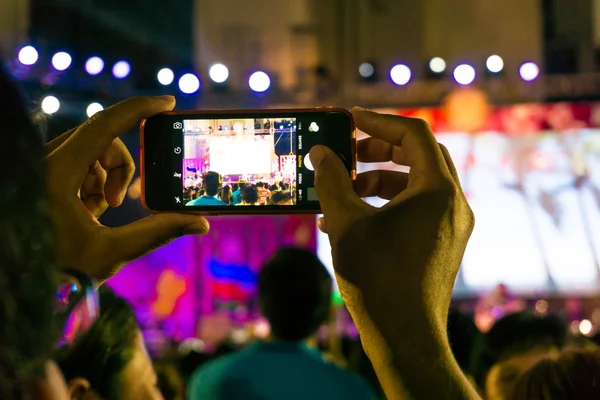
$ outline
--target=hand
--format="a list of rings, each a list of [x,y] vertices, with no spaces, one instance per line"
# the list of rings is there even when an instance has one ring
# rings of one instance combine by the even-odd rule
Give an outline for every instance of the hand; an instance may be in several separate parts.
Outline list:
[[[63,265],[80,270],[102,281],[114,275],[125,263],[141,256],[185,234],[203,234],[208,232],[209,224],[204,218],[194,215],[170,213],[156,214],[119,228],[109,228],[99,223],[98,219],[108,207],[117,207],[121,205],[135,170],[134,162],[126,147],[118,137],[138,124],[143,119],[161,112],[172,110],[175,104],[174,98],[170,96],[155,97],[140,97],[129,99],[96,114],[82,125],[69,131],[47,144],[46,149],[46,163],[50,212],[57,235],[57,256]]]
[[[316,171],[315,186],[325,218],[319,222],[320,228],[328,233],[332,248],[333,262],[342,296],[359,330],[366,351],[382,379],[381,374],[393,376],[399,368],[397,364],[392,369],[385,367],[386,362],[397,363],[399,357],[409,360],[412,351],[421,352],[415,358],[428,359],[419,343],[430,339],[431,347],[443,352],[447,351],[446,320],[453,286],[467,242],[474,225],[473,214],[460,187],[457,173],[447,150],[436,141],[428,125],[422,120],[374,113],[358,108],[352,110],[357,128],[372,136],[357,143],[358,162],[392,162],[410,167],[410,173],[377,170],[359,174],[353,186],[346,169],[337,155],[325,147],[315,146],[309,155]],[[391,200],[383,208],[373,208],[360,198],[375,196]],[[422,392],[410,390],[414,398],[432,398]],[[424,376],[414,381],[425,381]]]

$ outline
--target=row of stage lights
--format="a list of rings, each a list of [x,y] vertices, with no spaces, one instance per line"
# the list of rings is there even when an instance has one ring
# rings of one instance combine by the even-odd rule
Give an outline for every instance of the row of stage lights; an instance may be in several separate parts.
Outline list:
[[[461,85],[469,85],[474,82],[477,74],[475,69],[471,64],[463,63],[456,66],[452,72],[452,76],[457,83]],[[412,71],[406,64],[396,64],[390,69],[389,74],[391,81],[398,86],[402,86],[408,84],[412,77]],[[520,65],[519,74],[524,81],[531,82],[538,78],[540,71],[538,65],[533,62],[529,61]],[[499,55],[490,55],[486,61],[486,68],[488,72],[494,75],[500,74],[504,68],[504,61]],[[440,57],[434,57],[429,62],[429,69],[433,74],[440,75],[446,71],[447,67],[446,61]],[[360,76],[366,79],[373,77],[375,73],[375,68],[372,64],[364,62],[360,65],[358,71]]]
[[[452,75],[455,81],[461,85],[471,85],[475,80],[477,73],[472,65],[464,63],[456,66],[453,70]],[[266,72],[256,71],[249,76],[248,83],[249,87],[253,92],[260,93],[266,92],[271,87],[271,78]],[[389,77],[394,84],[401,86],[408,84],[412,77],[412,70],[405,64],[396,64],[389,70]],[[186,94],[193,94],[200,90],[201,83],[199,77],[192,73],[185,73],[178,80],[179,89]],[[215,84],[225,84],[229,77],[229,70],[224,64],[215,64],[209,68],[209,77]],[[18,59],[21,64],[28,66],[34,65],[38,61],[39,55],[37,50],[32,46],[25,46],[19,51]],[[530,82],[538,78],[540,71],[538,65],[529,61],[522,64],[519,69],[519,75],[525,81]],[[85,71],[93,77],[103,72],[105,65],[104,60],[96,55],[87,59],[85,63]],[[52,66],[59,71],[65,71],[72,65],[72,57],[67,53],[62,51],[54,54],[52,58]],[[126,60],[119,60],[112,66],[112,75],[117,79],[124,79],[128,77],[131,71],[131,66]],[[486,67],[489,73],[496,75],[500,74],[504,68],[504,61],[499,55],[490,55],[486,61]],[[176,77],[172,69],[162,67],[157,74],[157,81],[164,86],[172,85]],[[446,61],[439,57],[434,57],[429,62],[429,68],[432,73],[441,76],[447,69]],[[375,73],[375,68],[372,64],[364,62],[358,68],[359,75],[366,79],[374,77]]]
[[[271,85],[271,79],[269,75],[262,71],[256,71],[251,74],[248,80],[248,84],[251,90],[257,93],[262,93],[267,91]],[[178,83],[179,89],[186,94],[195,94],[200,88],[200,79],[194,73],[185,73],[179,78]],[[39,52],[32,46],[26,46],[21,48],[18,54],[18,59],[20,63],[26,66],[32,66],[39,60]],[[229,79],[229,70],[224,64],[215,64],[209,68],[209,76],[214,83],[219,84],[223,84]],[[61,51],[54,54],[51,61],[54,68],[58,71],[65,71],[70,67],[73,61],[71,55],[66,52]],[[86,71],[89,75],[94,76],[101,74],[105,68],[105,61],[96,55],[87,59],[84,66]],[[117,79],[124,79],[128,77],[131,72],[131,67],[129,63],[123,59],[115,63],[112,68],[112,75]],[[175,79],[175,73],[169,68],[161,68],[157,74],[157,79],[160,84],[164,86],[171,85]]]

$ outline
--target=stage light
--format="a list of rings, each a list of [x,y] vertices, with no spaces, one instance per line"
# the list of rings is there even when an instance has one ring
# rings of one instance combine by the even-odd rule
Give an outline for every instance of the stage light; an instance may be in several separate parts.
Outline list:
[[[475,79],[476,75],[475,69],[471,66],[467,64],[460,64],[454,69],[453,76],[456,82],[462,85],[468,85],[472,83]]]
[[[101,73],[103,71],[104,67],[104,61],[99,57],[95,56],[88,59],[85,64],[85,69],[89,75],[97,75]]]
[[[95,102],[90,104],[89,104],[86,110],[87,116],[90,117],[91,117],[98,112],[103,110],[103,106],[100,104]]]
[[[445,60],[440,57],[435,57],[430,60],[429,65],[430,70],[435,73],[440,73],[444,72],[446,68],[446,64]]]
[[[52,64],[55,69],[59,71],[63,71],[69,68],[72,62],[72,58],[68,53],[64,52],[58,52],[53,56],[52,60]]]
[[[261,71],[257,71],[252,74],[249,79],[248,83],[251,90],[255,92],[260,93],[267,91],[269,89],[271,82],[270,77],[265,72]]]
[[[393,83],[400,86],[407,84],[411,78],[411,71],[409,67],[403,64],[396,64],[390,71],[390,77]]]
[[[47,96],[42,100],[41,107],[42,111],[47,114],[53,114],[57,112],[60,108],[60,103],[58,99],[56,97],[52,96]]]
[[[364,78],[371,78],[374,74],[375,70],[373,65],[370,63],[366,62],[361,64],[360,65],[358,70],[360,75]]]
[[[19,62],[24,65],[32,65],[36,63],[38,59],[39,56],[37,50],[32,46],[25,46],[19,51],[18,58]]]
[[[172,70],[168,68],[162,68],[157,74],[157,78],[160,84],[163,85],[169,85],[173,82],[174,78],[174,74]]]
[[[591,322],[589,320],[585,319],[579,323],[579,332],[584,335],[586,336],[590,334],[592,332],[593,326]]]
[[[209,71],[209,75],[212,81],[216,83],[223,83],[227,80],[229,76],[229,72],[228,68],[224,65],[219,63],[214,65],[210,67]]]
[[[186,94],[192,94],[198,91],[200,87],[200,82],[197,76],[191,73],[185,73],[179,80],[178,84],[181,91]]]
[[[486,66],[489,72],[494,73],[498,73],[502,71],[504,67],[504,62],[502,58],[500,56],[496,55],[492,55],[487,58],[486,62]]]
[[[131,69],[130,64],[126,61],[121,60],[114,64],[112,71],[113,76],[118,79],[123,79],[127,77],[130,73]]]
[[[539,75],[539,67],[533,62],[527,62],[523,64],[522,64],[519,70],[519,73],[522,79],[529,82],[535,80]]]

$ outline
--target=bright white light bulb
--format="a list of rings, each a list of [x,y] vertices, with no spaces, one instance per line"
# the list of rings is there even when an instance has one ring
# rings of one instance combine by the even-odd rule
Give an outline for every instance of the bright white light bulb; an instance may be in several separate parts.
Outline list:
[[[160,84],[163,85],[169,85],[173,82],[174,78],[174,74],[172,70],[168,68],[162,68],[157,74],[157,78]]]
[[[52,60],[52,64],[56,70],[61,71],[63,71],[69,68],[72,62],[72,58],[68,53],[64,52],[58,52],[53,56]]]
[[[519,70],[519,73],[522,79],[529,82],[535,80],[539,75],[539,67],[533,62],[527,62],[523,64],[522,64]]]
[[[493,73],[497,73],[501,72],[504,67],[504,62],[502,58],[500,56],[496,55],[492,55],[487,58],[486,62],[486,66],[489,71]]]
[[[454,70],[453,75],[456,82],[462,85],[468,85],[472,83],[475,79],[476,74],[475,69],[471,66],[467,64],[462,64],[457,66]]]
[[[179,80],[178,84],[181,91],[186,94],[192,94],[198,91],[200,87],[200,82],[197,76],[191,73],[187,73],[182,76]]]
[[[229,76],[229,72],[228,68],[224,65],[222,64],[214,64],[209,70],[209,75],[212,81],[216,83],[223,83],[227,80]]]
[[[60,103],[58,99],[56,97],[52,96],[47,96],[42,100],[41,107],[42,111],[47,114],[53,114],[57,112],[60,108]]]
[[[89,104],[86,110],[87,116],[90,117],[91,117],[98,112],[103,110],[103,106],[100,104],[95,102],[90,104]]]
[[[393,67],[390,71],[390,77],[393,83],[400,86],[405,85],[410,81],[411,77],[411,71],[409,67],[403,64],[398,64]]]
[[[259,93],[265,92],[269,89],[271,82],[270,78],[265,72],[261,71],[257,71],[252,74],[249,79],[249,85],[252,91]]]
[[[37,50],[32,46],[25,46],[19,51],[18,58],[19,62],[24,65],[32,65],[36,63],[38,59],[39,56]]]

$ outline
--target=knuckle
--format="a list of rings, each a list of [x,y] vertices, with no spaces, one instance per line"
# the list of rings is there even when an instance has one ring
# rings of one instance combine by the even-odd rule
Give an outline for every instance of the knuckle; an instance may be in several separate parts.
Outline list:
[[[431,130],[429,125],[424,119],[418,118],[413,118],[413,122],[415,129],[416,129],[420,131],[429,131]]]

